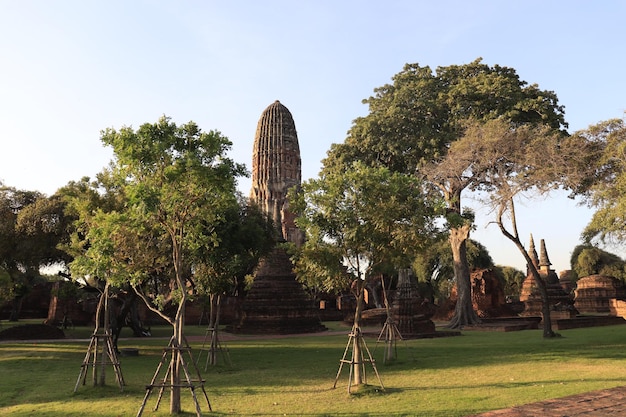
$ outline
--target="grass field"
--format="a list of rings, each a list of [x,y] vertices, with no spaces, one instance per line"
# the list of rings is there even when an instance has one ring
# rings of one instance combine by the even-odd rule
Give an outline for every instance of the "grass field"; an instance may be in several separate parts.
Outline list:
[[[398,360],[386,365],[382,364],[382,346],[373,338],[366,338],[368,346],[375,356],[385,390],[374,389],[352,394],[347,394],[348,374],[345,368],[335,390],[332,386],[348,339],[347,332],[340,334],[263,339],[250,336],[224,341],[233,363],[232,368],[222,364],[204,371],[203,360],[201,366],[213,412],[209,413],[205,403],[200,402],[204,415],[229,416],[460,416],[599,389],[624,385],[626,380],[626,325],[561,331],[562,338],[544,340],[538,330],[504,333],[467,331],[461,336],[398,342]],[[126,385],[121,393],[110,368],[107,373],[107,387],[92,387],[88,376],[86,385],[73,392],[89,342],[12,342],[0,344],[0,416],[136,416],[145,393],[145,385],[151,380],[167,340],[163,337],[123,339],[119,347],[138,347],[140,356],[120,358]],[[164,397],[157,412],[153,411],[157,394],[150,398],[143,416],[166,416],[169,409],[168,397]],[[188,332],[195,355],[202,344],[204,329],[188,325]],[[184,415],[195,415],[189,391],[182,391]],[[89,337],[91,330],[78,328],[67,332],[74,337]],[[377,386],[377,378],[368,367],[368,383]],[[167,328],[154,330],[159,337],[169,334]]]

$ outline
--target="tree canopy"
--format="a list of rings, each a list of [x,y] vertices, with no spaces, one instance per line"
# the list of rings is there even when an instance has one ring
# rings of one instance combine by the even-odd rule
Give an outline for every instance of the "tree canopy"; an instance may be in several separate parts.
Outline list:
[[[238,292],[242,288],[246,276],[252,274],[260,258],[268,253],[275,244],[277,239],[275,225],[262,211],[258,206],[241,197],[225,208],[220,218],[211,227],[218,241],[216,245],[198,247],[193,256],[195,283],[200,294],[213,295],[226,293],[231,294]]]
[[[583,244],[576,247],[572,253],[571,260],[571,266],[575,274],[574,279],[582,278],[591,275],[597,274],[609,276],[617,278],[626,283],[626,262],[618,256],[614,254],[601,249],[593,245]]]
[[[440,207],[423,197],[421,184],[416,178],[399,173],[394,173],[383,167],[373,168],[356,161],[351,168],[340,174],[328,172],[318,179],[313,179],[303,183],[300,193],[292,194],[290,199],[294,212],[298,214],[297,225],[305,232],[306,240],[298,255],[296,267],[300,277],[310,282],[314,282],[324,290],[345,289],[347,282],[354,280],[361,282],[384,270],[387,265],[393,265],[396,269],[408,267],[416,253],[433,239],[435,231],[434,214]]]
[[[44,267],[67,262],[68,258],[65,252],[57,248],[60,243],[67,240],[70,220],[65,214],[65,203],[56,196],[48,197],[36,191],[20,190],[0,184],[0,269],[4,271],[2,283],[4,296],[14,298],[13,307],[10,320],[18,320],[22,300],[36,282],[43,281],[39,270]]]
[[[469,270],[466,257],[466,242],[473,226],[473,212],[461,208],[461,194],[463,190],[479,189],[483,186],[487,172],[495,167],[483,162],[472,147],[451,155],[452,145],[467,135],[468,129],[485,124],[493,120],[503,120],[513,129],[529,126],[538,126],[563,134],[566,127],[563,110],[554,92],[542,90],[536,85],[521,80],[514,69],[497,65],[489,66],[478,59],[470,64],[439,67],[435,71],[417,64],[408,64],[392,78],[393,83],[375,89],[375,95],[363,101],[369,105],[369,115],[355,119],[344,143],[333,145],[324,163],[324,170],[340,172],[356,160],[375,166],[384,166],[395,172],[402,172],[423,178],[445,199],[447,206],[446,219],[449,227],[459,299],[451,327],[459,327],[479,320],[472,308],[470,295]],[[518,137],[508,135],[513,140]]]
[[[597,240],[601,242],[623,242],[626,237],[626,123],[621,119],[613,119],[591,126],[587,129],[576,132],[572,138],[572,142],[577,148],[586,150],[586,157],[576,165],[577,176],[572,176],[573,187],[577,194],[585,197],[587,202],[597,209],[583,234],[584,241],[590,242]]]
[[[183,345],[185,304],[193,285],[192,266],[193,252],[200,247],[209,247],[220,243],[212,227],[235,199],[236,177],[246,173],[243,166],[235,163],[225,155],[232,143],[217,131],[204,132],[193,122],[178,126],[165,116],[154,123],[142,124],[137,131],[130,127],[124,127],[118,130],[111,128],[102,131],[101,141],[114,150],[114,158],[109,175],[105,176],[118,191],[124,208],[107,211],[101,209],[89,217],[89,228],[86,236],[88,243],[86,251],[72,262],[72,269],[80,275],[95,275],[116,285],[130,283],[151,310],[160,315],[173,326],[172,346],[176,348]],[[180,413],[180,352],[174,350],[170,367],[172,379],[171,413]],[[167,300],[177,305],[173,316],[168,315],[162,308]]]

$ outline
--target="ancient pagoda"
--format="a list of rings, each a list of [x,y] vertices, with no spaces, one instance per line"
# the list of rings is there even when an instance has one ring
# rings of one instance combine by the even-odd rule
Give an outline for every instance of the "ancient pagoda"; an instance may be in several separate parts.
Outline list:
[[[293,118],[289,110],[277,100],[264,110],[258,123],[253,148],[251,201],[255,202],[273,221],[277,229],[279,240],[300,245],[303,241],[303,234],[295,225],[295,217],[289,210],[287,194],[290,189],[301,184],[301,161],[297,134]],[[241,320],[234,330],[243,333],[266,333],[283,334],[317,332],[325,329],[321,322],[312,302],[296,279],[290,259],[283,248],[279,247],[260,261],[255,273],[253,282],[242,305]]]
[[[251,200],[257,203],[260,207],[274,222],[284,240],[300,244],[301,240],[300,234],[295,226],[294,217],[288,210],[287,193],[292,187],[301,185],[301,162],[299,146],[294,120],[289,110],[277,100],[265,109],[258,122],[253,148]]]
[[[546,248],[545,241],[541,238],[540,245],[540,256],[537,255],[532,235],[531,235],[528,253],[535,267],[546,284],[552,319],[562,319],[575,317],[577,312],[573,305],[573,297],[564,290],[555,271],[550,268],[551,265]],[[523,282],[520,297],[525,306],[522,316],[542,316],[542,300],[536,282],[528,266],[527,276]]]

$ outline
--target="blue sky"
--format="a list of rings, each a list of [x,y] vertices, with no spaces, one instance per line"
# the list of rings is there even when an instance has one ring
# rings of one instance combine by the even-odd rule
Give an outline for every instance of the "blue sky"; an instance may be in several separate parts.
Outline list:
[[[67,182],[94,175],[110,162],[111,152],[99,143],[101,129],[153,122],[165,114],[178,124],[193,120],[204,130],[218,130],[233,141],[232,158],[250,167],[253,139],[259,116],[277,98],[293,112],[300,143],[304,179],[315,177],[331,143],[341,143],[355,118],[367,114],[367,108],[361,102],[400,71],[406,62],[435,67],[468,63],[481,56],[486,64],[514,67],[522,79],[556,93],[564,107],[571,132],[610,118],[622,118],[626,108],[625,1],[476,0],[472,1],[343,1],[331,0],[271,1],[45,0],[0,0],[0,178],[7,185],[51,194]],[[522,238],[533,234],[537,243],[544,238],[555,270],[568,269],[569,256],[592,212],[559,194],[546,199],[519,202],[518,222]],[[496,263],[524,268],[523,259],[510,242],[502,237],[487,211],[478,207],[477,231],[472,236],[486,245]],[[239,186],[247,194],[251,183],[245,178]]]

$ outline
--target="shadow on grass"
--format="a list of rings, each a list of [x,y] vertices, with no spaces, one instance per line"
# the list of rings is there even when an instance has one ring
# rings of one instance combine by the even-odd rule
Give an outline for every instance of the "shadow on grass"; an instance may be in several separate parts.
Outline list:
[[[384,384],[389,376],[397,385],[379,392],[355,394],[350,398],[362,400],[379,397],[383,401],[407,394],[415,398],[415,393],[442,392],[453,390],[476,390],[488,393],[494,390],[517,390],[542,385],[579,384],[584,376],[573,374],[558,381],[542,380],[540,376],[523,381],[508,381],[505,374],[497,382],[466,378],[463,382],[440,384],[436,379],[439,371],[450,370],[461,373],[467,368],[506,364],[518,366],[549,368],[570,361],[622,361],[626,356],[626,325],[564,332],[564,338],[544,340],[540,332],[528,331],[513,334],[469,332],[464,336],[451,338],[407,340],[406,346],[398,345],[398,360],[382,365],[382,349],[374,351],[375,339],[366,339],[375,359]],[[72,394],[88,344],[62,342],[0,344],[0,366],[2,370],[0,408],[29,403],[34,409],[59,399],[92,402],[101,400],[114,402],[119,398],[139,398],[137,408],[145,392],[144,388],[154,374],[167,340],[140,338],[125,341],[119,347],[137,347],[141,354],[137,357],[121,357],[121,366],[127,385],[121,395],[112,371],[108,374],[109,387],[81,387],[76,394]],[[234,367],[210,367],[206,373],[201,365],[201,373],[207,381],[205,387],[211,401],[215,397],[263,396],[283,391],[313,398],[330,390],[348,340],[347,336],[326,335],[311,337],[294,337],[271,340],[233,340],[226,343]],[[585,378],[590,385],[621,385],[623,380],[609,374],[607,378]],[[332,398],[343,398],[346,394],[348,374],[344,369]],[[460,415],[472,409],[451,411],[443,406],[440,414],[434,411],[428,415]],[[331,413],[339,417],[380,415],[380,413],[344,413],[340,411]],[[253,411],[236,414],[245,416],[261,416],[284,415]],[[304,410],[296,415],[321,416],[332,414],[308,413]],[[74,414],[50,412],[37,415],[64,416]],[[191,343],[195,356],[202,343]],[[123,415],[107,409],[102,415]],[[217,411],[209,415],[234,415]],[[410,383],[404,384],[402,377],[412,378]],[[388,415],[412,415],[406,413]]]

